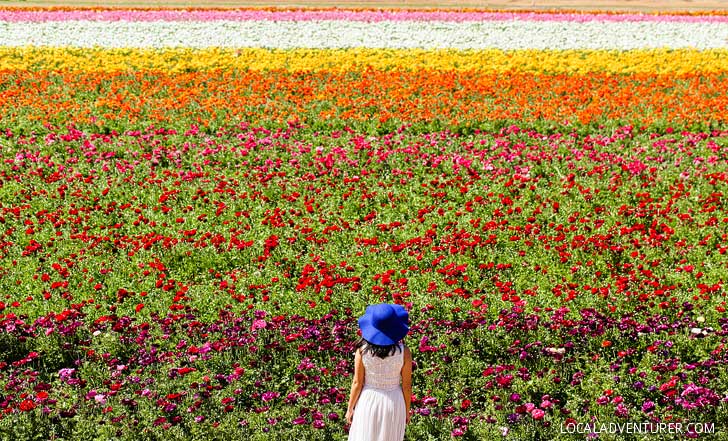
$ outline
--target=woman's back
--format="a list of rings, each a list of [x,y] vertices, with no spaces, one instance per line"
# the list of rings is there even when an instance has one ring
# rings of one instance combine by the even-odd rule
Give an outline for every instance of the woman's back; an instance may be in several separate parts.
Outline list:
[[[367,351],[363,351],[362,359],[365,369],[365,374],[364,387],[368,387],[383,390],[399,389],[401,378],[401,371],[403,364],[403,346],[401,343],[393,354],[383,359],[376,356]]]

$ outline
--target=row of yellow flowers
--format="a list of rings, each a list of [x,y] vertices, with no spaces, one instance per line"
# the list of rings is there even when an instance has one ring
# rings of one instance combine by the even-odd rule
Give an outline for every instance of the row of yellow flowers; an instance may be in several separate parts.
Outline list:
[[[233,69],[262,71],[270,70],[313,71],[346,71],[370,68],[380,70],[452,70],[491,73],[507,72],[573,74],[596,72],[616,74],[627,73],[680,74],[700,72],[715,73],[728,71],[728,50],[657,49],[620,51],[614,50],[466,50],[338,49],[298,49],[290,50],[253,48],[245,49],[192,49],[188,48],[170,49],[116,49],[94,48],[0,47],[0,70],[58,70],[104,72],[143,70],[170,72],[225,70]]]

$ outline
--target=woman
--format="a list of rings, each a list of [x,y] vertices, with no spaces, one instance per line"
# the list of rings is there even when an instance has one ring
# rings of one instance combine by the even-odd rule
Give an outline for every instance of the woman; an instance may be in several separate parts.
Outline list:
[[[409,421],[412,390],[411,381],[412,364],[411,351],[400,341],[408,334],[408,312],[400,305],[388,304],[368,305],[364,315],[358,319],[362,337],[355,355],[355,367],[346,419],[350,426],[348,441],[400,441],[404,439],[405,427]]]

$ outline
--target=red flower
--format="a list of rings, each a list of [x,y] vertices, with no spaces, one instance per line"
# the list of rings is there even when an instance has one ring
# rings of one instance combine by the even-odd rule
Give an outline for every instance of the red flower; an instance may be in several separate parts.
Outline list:
[[[32,400],[28,399],[26,399],[20,403],[19,408],[22,411],[29,411],[33,410],[36,406],[36,405]]]

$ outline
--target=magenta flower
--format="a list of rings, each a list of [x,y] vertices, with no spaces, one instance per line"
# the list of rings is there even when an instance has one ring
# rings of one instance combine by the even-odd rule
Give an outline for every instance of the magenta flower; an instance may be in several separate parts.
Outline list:
[[[642,411],[646,413],[650,412],[655,409],[655,404],[651,401],[647,400],[649,401],[645,401],[642,406]]]
[[[259,329],[265,329],[267,325],[266,321],[262,319],[256,319],[255,321],[254,319],[251,327],[251,331],[255,331]]]
[[[720,397],[712,390],[708,388],[696,385],[695,383],[691,383],[684,386],[684,389],[678,398],[675,399],[675,403],[688,410],[703,408],[707,406],[716,406],[720,401]]]
[[[623,418],[627,418],[629,415],[629,410],[625,407],[623,403],[619,403],[616,407],[615,411],[615,415],[618,417]]]
[[[423,399],[423,404],[429,406],[437,406],[437,399],[434,397],[429,396]]]
[[[72,368],[63,368],[59,370],[59,376],[61,380],[62,381],[66,382],[74,375],[76,370]]]

